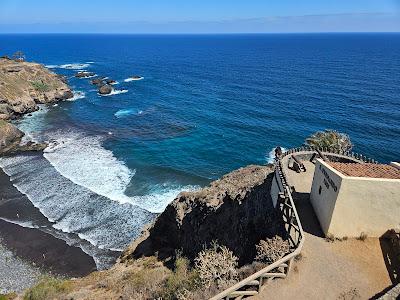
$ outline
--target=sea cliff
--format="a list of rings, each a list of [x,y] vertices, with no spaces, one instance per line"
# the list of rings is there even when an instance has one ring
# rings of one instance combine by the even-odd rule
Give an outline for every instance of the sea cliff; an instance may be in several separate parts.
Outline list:
[[[177,197],[145,232],[142,237],[135,241],[131,245],[122,255],[122,262],[127,259],[158,254],[160,258],[164,259],[174,256],[177,249],[181,250],[185,256],[192,260],[196,257],[198,253],[214,241],[226,246],[238,257],[240,265],[251,262],[256,254],[255,245],[262,239],[275,236],[282,229],[280,219],[275,214],[270,197],[270,188],[274,169],[270,166],[261,166],[251,165],[232,172],[213,182],[209,186],[197,191],[180,193]]]
[[[50,71],[42,65],[37,63],[21,61],[17,61],[6,58],[0,58],[0,119],[11,119],[30,112],[38,110],[38,104],[42,104],[55,102],[73,97],[73,93],[67,84],[65,78]]]

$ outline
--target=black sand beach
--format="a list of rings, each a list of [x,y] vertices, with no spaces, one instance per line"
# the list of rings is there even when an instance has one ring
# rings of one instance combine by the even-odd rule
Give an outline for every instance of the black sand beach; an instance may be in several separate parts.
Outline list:
[[[40,268],[41,272],[50,272],[57,275],[72,277],[78,277],[86,275],[97,269],[93,258],[84,252],[79,247],[70,246],[64,241],[57,238],[48,233],[44,232],[49,225],[42,226],[49,222],[31,203],[27,197],[19,192],[12,184],[8,176],[0,169],[0,251],[12,251],[15,257]],[[4,266],[0,265],[0,283],[3,282],[8,278],[1,278],[8,276]],[[28,225],[25,227],[24,219],[35,220],[35,226]],[[28,228],[37,226],[41,229]],[[18,224],[24,224],[24,226],[16,225]]]

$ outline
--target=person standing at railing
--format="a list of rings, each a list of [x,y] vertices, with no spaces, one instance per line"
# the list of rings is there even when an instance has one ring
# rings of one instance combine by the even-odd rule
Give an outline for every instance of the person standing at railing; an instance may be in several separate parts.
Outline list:
[[[275,149],[275,158],[276,160],[280,158],[282,155],[282,150],[280,146],[277,146]]]

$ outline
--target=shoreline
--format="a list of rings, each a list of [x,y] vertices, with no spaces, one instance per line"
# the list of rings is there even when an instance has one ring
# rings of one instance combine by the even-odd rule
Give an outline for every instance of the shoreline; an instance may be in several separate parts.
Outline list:
[[[17,286],[20,290],[28,287],[27,283],[32,284],[36,282],[34,279],[40,278],[40,274],[50,274],[63,277],[81,277],[97,270],[96,265],[93,258],[78,247],[68,245],[66,242],[36,228],[25,227],[12,223],[13,219],[28,216],[34,216],[38,215],[38,209],[34,207],[27,197],[18,191],[13,185],[8,175],[0,168],[0,219],[0,237],[0,269],[9,269],[13,272],[0,272],[0,282],[2,285],[8,282],[10,287]],[[8,266],[10,261],[17,262],[12,266]],[[19,274],[17,279],[13,274]],[[21,280],[21,287],[17,284]],[[32,280],[32,274],[36,274]],[[6,259],[1,259],[3,257],[9,257]],[[2,219],[11,220],[9,222]]]

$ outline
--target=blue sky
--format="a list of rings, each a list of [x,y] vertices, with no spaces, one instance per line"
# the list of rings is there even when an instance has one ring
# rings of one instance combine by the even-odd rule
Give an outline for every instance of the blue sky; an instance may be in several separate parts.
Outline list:
[[[200,1],[180,0],[144,0],[140,1],[130,0],[98,0],[94,1],[76,0],[0,0],[0,32],[83,32],[150,33],[201,33],[268,32],[297,32],[390,31],[400,31],[400,0],[336,0],[332,1],[314,0],[278,0],[274,1],[262,0],[251,1],[205,0]]]

